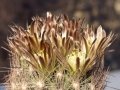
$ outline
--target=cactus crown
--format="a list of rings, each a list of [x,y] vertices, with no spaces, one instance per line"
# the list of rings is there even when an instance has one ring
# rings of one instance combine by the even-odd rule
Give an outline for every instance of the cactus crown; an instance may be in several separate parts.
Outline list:
[[[68,16],[64,15],[57,16],[53,15],[49,12],[47,12],[47,16],[45,18],[39,17],[34,17],[32,18],[32,22],[25,30],[21,27],[16,26],[12,26],[11,28],[13,32],[13,36],[8,38],[8,41],[10,49],[12,54],[11,67],[11,72],[9,76],[9,81],[8,79],[9,84],[8,88],[11,90],[100,90],[104,89],[107,71],[104,70],[104,58],[103,60],[105,50],[111,43],[112,39],[114,35],[115,34],[111,33],[107,36],[105,30],[104,31],[100,25],[97,30],[95,30],[87,25],[83,25],[83,20],[69,19]]]

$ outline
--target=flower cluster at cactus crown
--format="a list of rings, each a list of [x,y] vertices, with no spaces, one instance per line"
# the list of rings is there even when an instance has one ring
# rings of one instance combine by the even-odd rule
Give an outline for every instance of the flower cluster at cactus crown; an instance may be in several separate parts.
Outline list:
[[[10,49],[12,54],[11,67],[11,73],[10,73],[8,82],[11,84],[8,86],[10,90],[43,90],[41,89],[50,90],[102,90],[105,84],[106,71],[103,70],[104,66],[104,62],[103,58],[105,49],[110,45],[113,37],[113,32],[108,35],[106,35],[105,29],[104,31],[100,25],[97,30],[94,30],[93,28],[83,24],[83,20],[79,19],[78,20],[74,19],[70,19],[65,15],[56,16],[51,14],[50,12],[47,12],[47,16],[45,18],[41,17],[34,17],[32,18],[32,22],[29,26],[28,25],[26,30],[21,27],[16,26],[12,26],[11,28],[13,32],[13,36],[8,38],[8,41]]]

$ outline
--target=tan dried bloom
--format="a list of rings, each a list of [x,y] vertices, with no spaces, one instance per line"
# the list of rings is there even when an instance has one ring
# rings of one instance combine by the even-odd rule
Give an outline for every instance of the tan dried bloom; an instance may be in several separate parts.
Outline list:
[[[22,88],[23,82],[27,83],[26,84],[25,90],[30,90],[32,89],[37,90],[40,88],[47,90],[75,90],[101,90],[100,88],[103,88],[106,75],[103,69],[104,68],[103,63],[104,62],[103,58],[105,49],[110,45],[113,37],[113,32],[108,35],[106,35],[105,29],[104,31],[100,25],[97,30],[98,31],[93,30],[93,28],[88,26],[89,25],[84,26],[83,24],[83,20],[70,19],[65,15],[56,16],[52,15],[49,11],[47,14],[46,18],[38,17],[34,17],[32,18],[32,22],[29,26],[28,25],[26,30],[21,27],[16,26],[12,26],[11,28],[13,32],[13,36],[8,38],[9,46],[12,54],[11,71],[10,75],[9,76],[9,81],[12,85],[11,86],[10,85],[11,89],[14,83],[18,83],[14,88],[17,86],[19,88],[13,90],[19,90]],[[102,74],[99,75],[102,76],[102,81],[104,82],[99,83],[95,83],[95,78],[100,79],[96,77],[101,70]],[[15,68],[17,67],[18,74],[15,74],[16,72]],[[99,89],[95,87],[100,83]],[[72,82],[76,82],[77,80],[77,84],[75,83],[73,84]],[[36,83],[38,82],[36,81],[42,81],[40,82]],[[98,69],[96,68],[94,67],[98,67]]]
[[[67,56],[67,60],[70,65],[75,72],[78,68],[81,72],[86,72],[90,70],[96,63],[97,62],[102,62],[102,60],[100,61],[98,61],[98,59],[103,57],[104,56],[104,52],[107,47],[111,44],[111,41],[113,37],[113,34],[111,33],[107,36],[106,37],[106,32],[103,30],[101,26],[99,26],[97,30],[97,31],[96,35],[95,33],[92,29],[92,28],[87,27],[86,30],[83,31],[83,35],[81,35],[81,40],[75,42],[77,43],[74,43],[74,47],[71,48],[73,48],[69,54]],[[75,41],[74,38],[73,41]]]

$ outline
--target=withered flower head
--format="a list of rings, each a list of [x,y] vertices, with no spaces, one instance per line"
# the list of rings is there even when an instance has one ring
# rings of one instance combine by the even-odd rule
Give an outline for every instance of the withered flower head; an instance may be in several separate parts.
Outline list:
[[[75,72],[78,68],[82,73],[85,72],[86,72],[92,68],[96,63],[96,62],[101,62],[102,60],[101,61],[98,59],[100,59],[104,56],[104,52],[107,47],[111,44],[111,41],[113,37],[113,34],[111,33],[107,36],[106,37],[106,32],[103,30],[101,26],[99,26],[97,30],[97,32],[95,35],[95,31],[92,30],[92,28],[86,27],[85,31],[84,29],[81,36],[81,39],[75,42],[74,36],[73,38],[74,46],[73,46],[71,51],[67,56],[67,60],[70,65]]]
[[[23,80],[26,84],[27,82],[25,89],[26,90],[33,88],[36,90],[43,88],[50,90],[57,90],[61,89],[68,90],[79,90],[74,88],[78,85],[77,88],[84,90],[87,85],[88,89],[85,90],[101,90],[95,87],[96,84],[93,79],[96,75],[92,73],[97,73],[97,70],[94,70],[98,64],[101,72],[104,68],[103,63],[103,58],[105,49],[110,45],[113,37],[113,32],[108,35],[106,35],[105,29],[104,31],[100,25],[97,30],[95,30],[87,25],[85,26],[82,19],[77,20],[75,19],[70,19],[65,15],[55,16],[53,15],[49,12],[47,12],[47,16],[46,18],[38,17],[33,17],[32,20],[33,20],[31,24],[25,29],[21,27],[16,26],[12,26],[11,28],[13,32],[13,36],[8,38],[9,46],[12,54],[11,71],[10,78],[9,82],[13,84],[14,83],[19,83],[15,85],[20,88],[17,89],[19,90],[21,87],[22,82]],[[37,81],[41,81],[41,82],[37,84],[39,87],[35,86]],[[76,82],[79,84],[73,84],[70,82]],[[104,73],[100,75],[104,77],[105,77]],[[100,87],[101,88],[104,84],[102,83]],[[61,78],[58,78],[58,75],[61,76]],[[17,69],[18,73],[15,73]],[[94,86],[94,89],[90,89],[93,88]]]

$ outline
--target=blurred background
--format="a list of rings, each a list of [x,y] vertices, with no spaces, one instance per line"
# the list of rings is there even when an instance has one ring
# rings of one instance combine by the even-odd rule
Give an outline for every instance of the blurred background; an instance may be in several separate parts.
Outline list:
[[[85,19],[90,25],[94,25],[96,28],[100,25],[102,25],[102,26],[106,31],[108,34],[111,30],[112,31],[117,34],[119,34],[120,32],[120,0],[0,0],[0,82],[4,82],[5,81],[5,77],[3,76],[7,75],[7,71],[10,65],[9,60],[9,56],[7,51],[2,48],[3,47],[7,48],[7,37],[10,36],[10,30],[9,25],[13,25],[16,24],[21,26],[25,28],[26,24],[31,22],[31,17],[34,16],[38,15],[39,16],[44,16],[46,12],[47,11],[51,11],[52,13],[59,14],[63,13],[69,16],[70,17],[81,18],[85,18]],[[106,50],[105,57],[105,65],[110,67],[110,72],[111,70],[110,76],[112,76],[116,79],[117,78],[112,75],[112,72],[119,72],[120,68],[120,37],[118,37],[107,51]],[[120,77],[119,73],[117,76],[119,75],[119,77]],[[107,89],[105,90],[109,90],[111,89]]]

